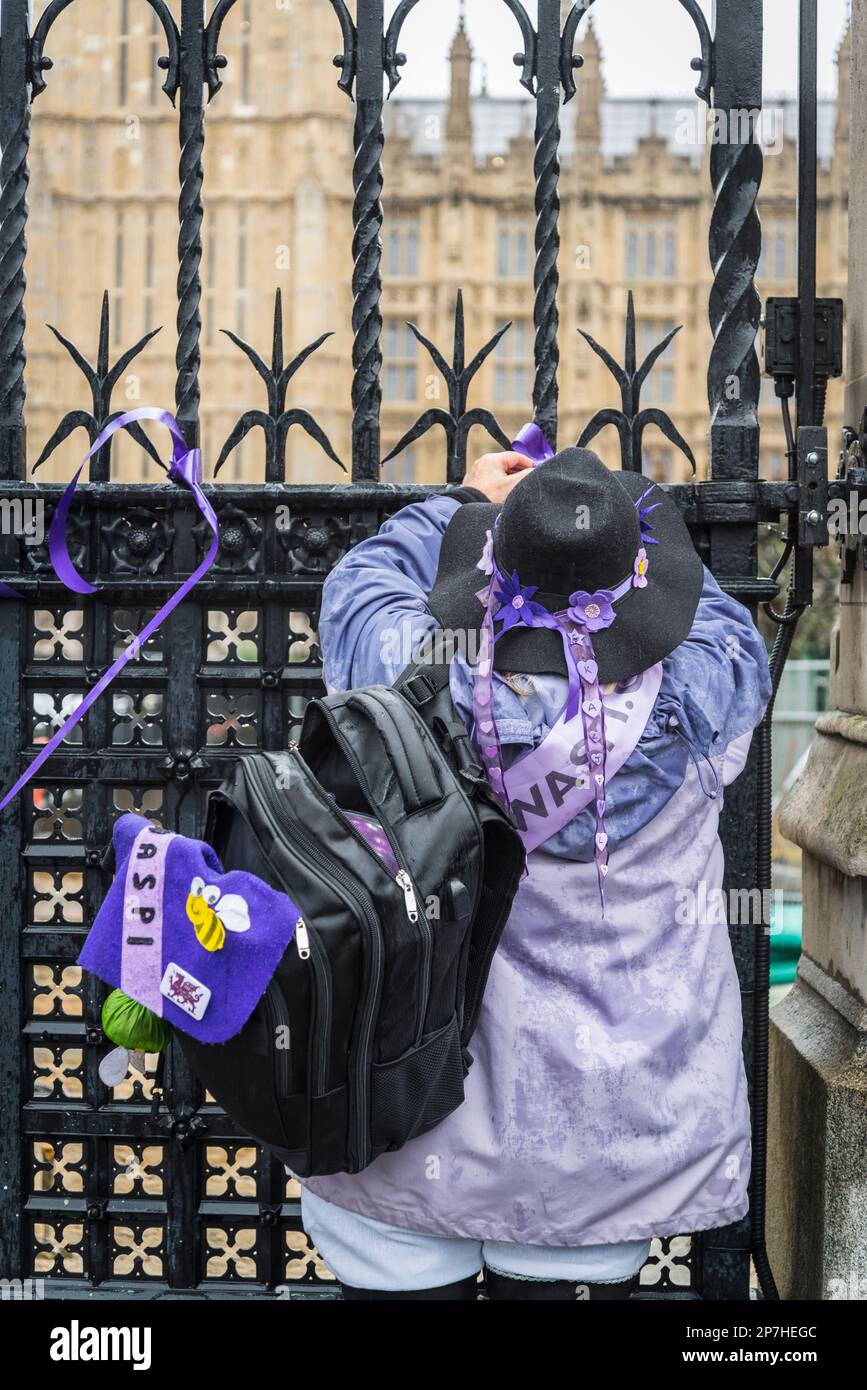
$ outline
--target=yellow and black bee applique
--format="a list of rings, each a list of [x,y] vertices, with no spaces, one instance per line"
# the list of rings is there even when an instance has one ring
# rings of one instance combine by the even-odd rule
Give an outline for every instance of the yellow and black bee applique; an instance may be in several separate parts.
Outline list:
[[[221,895],[221,890],[215,885],[206,885],[202,877],[195,877],[191,884],[186,906],[186,913],[193,926],[197,940],[209,953],[222,950],[226,940],[226,931],[241,933],[248,931],[251,926],[248,905],[241,895],[233,894]]]

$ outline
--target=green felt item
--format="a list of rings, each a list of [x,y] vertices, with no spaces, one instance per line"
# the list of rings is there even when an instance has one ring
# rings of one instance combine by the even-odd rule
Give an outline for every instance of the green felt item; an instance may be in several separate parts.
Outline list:
[[[150,1053],[161,1052],[172,1038],[169,1024],[116,988],[105,1000],[102,1010],[102,1029],[110,1040],[120,1046],[135,1051]]]

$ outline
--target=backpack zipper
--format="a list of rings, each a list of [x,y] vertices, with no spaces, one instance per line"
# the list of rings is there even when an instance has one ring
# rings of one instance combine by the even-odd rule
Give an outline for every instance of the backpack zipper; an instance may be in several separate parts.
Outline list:
[[[314,1076],[317,1095],[324,1094],[327,1086],[327,1069],[328,1053],[327,1048],[331,1027],[331,992],[328,963],[324,948],[316,935],[311,935],[304,919],[300,919],[296,929],[296,946],[301,960],[311,959],[314,971],[317,1018],[321,1012],[322,1028],[316,1030]],[[264,858],[268,861],[268,856],[248,818],[231,799],[227,798],[256,841]],[[277,874],[287,895],[291,896],[285,881]],[[302,935],[298,939],[298,928],[303,926]],[[327,1046],[321,1046],[323,1035]]]
[[[373,1024],[380,999],[383,973],[381,927],[371,896],[348,875],[337,860],[325,855],[304,826],[287,816],[281,802],[277,800],[275,804],[278,817],[296,840],[301,840],[307,856],[321,872],[329,886],[333,889],[335,880],[343,889],[341,896],[353,906],[361,909],[361,916],[367,929],[370,964],[370,981],[366,996],[355,1060],[356,1085],[355,1090],[356,1105],[355,1124],[356,1151],[361,1167],[365,1166],[369,1157],[369,1069]],[[334,804],[327,800],[311,774],[306,785],[334,810]],[[303,762],[297,748],[290,748],[289,753]],[[309,940],[317,941],[315,933]]]
[[[287,1097],[292,1094],[291,1035],[291,1017],[282,991],[272,978],[264,997],[267,1011],[273,1028],[272,1038],[276,1056],[275,1069],[277,1084],[277,1094],[279,1098]],[[277,1029],[284,1026],[289,1034],[289,1047],[283,1048],[279,1047]]]
[[[412,878],[409,872],[407,862],[395,837],[391,826],[379,808],[374,808],[399,865],[399,871],[394,880],[403,893],[406,913],[411,924],[419,927],[422,948],[421,973],[421,985],[417,1013],[415,1033],[415,1046],[419,1045],[424,1033],[424,1026],[429,1000],[432,970],[433,934],[425,914],[418,911],[418,903]],[[368,784],[361,764],[350,747],[341,739],[340,744],[349,765],[361,787],[366,789]],[[335,806],[341,817],[369,853],[375,853],[339,808]],[[335,736],[339,736],[339,729],[328,706],[323,706],[323,713]],[[389,717],[390,713],[381,701],[376,701]]]
[[[418,919],[417,903],[411,878],[407,872],[401,869],[396,876],[396,881],[403,891],[407,915],[411,923],[417,923]]]

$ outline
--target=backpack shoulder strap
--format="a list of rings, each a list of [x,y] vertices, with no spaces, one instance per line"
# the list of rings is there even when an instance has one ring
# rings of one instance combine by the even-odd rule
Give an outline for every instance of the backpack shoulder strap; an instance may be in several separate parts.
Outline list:
[[[487,785],[487,779],[476,757],[468,731],[454,707],[449,687],[449,665],[415,662],[405,669],[394,683],[394,687],[415,709],[435,738],[440,748],[462,779],[476,792]]]

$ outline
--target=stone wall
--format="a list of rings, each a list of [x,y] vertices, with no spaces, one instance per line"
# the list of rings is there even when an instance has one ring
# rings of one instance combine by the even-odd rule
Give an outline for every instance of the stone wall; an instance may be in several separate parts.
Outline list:
[[[860,559],[853,584],[842,588],[841,616],[832,641],[830,711],[820,718],[806,771],[783,805],[780,821],[783,832],[803,849],[804,923],[803,950],[796,986],[772,1013],[768,1190],[768,1250],[783,1298],[867,1298],[867,578]],[[846,421],[857,426],[867,401],[867,0],[854,0],[852,17],[851,118],[847,384]]]

